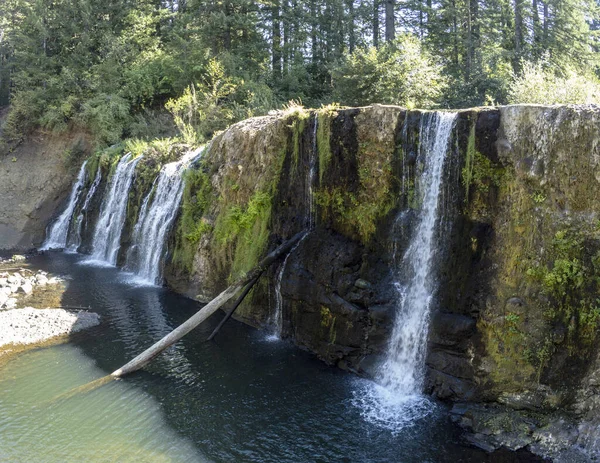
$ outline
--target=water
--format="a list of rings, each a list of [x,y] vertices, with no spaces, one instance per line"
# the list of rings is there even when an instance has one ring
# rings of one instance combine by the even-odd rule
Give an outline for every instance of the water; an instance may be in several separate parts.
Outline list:
[[[80,246],[82,241],[81,234],[84,220],[91,200],[94,196],[97,189],[101,181],[101,169],[102,168],[98,167],[95,178],[86,195],[85,199],[79,214],[76,220],[76,226],[75,235],[73,236],[71,245],[69,247],[69,251],[77,251]]]
[[[270,322],[274,331],[269,339],[274,340],[282,339],[283,331],[283,296],[281,290],[283,280],[289,257],[293,254],[314,228],[316,224],[315,202],[313,190],[316,176],[317,156],[317,140],[318,118],[315,114],[314,119],[312,137],[312,148],[310,152],[308,174],[306,180],[305,197],[306,213],[306,232],[302,238],[289,252],[285,257],[277,272],[275,283],[275,311],[271,318]]]
[[[434,408],[430,400],[422,395],[427,337],[431,304],[435,291],[435,277],[433,271],[437,246],[435,238],[436,226],[440,219],[439,197],[442,186],[444,164],[456,117],[456,113],[425,113],[423,117],[419,138],[421,142],[418,162],[423,162],[424,170],[416,179],[416,186],[421,205],[416,227],[407,250],[398,266],[397,276],[398,304],[396,317],[385,361],[379,371],[376,384],[357,396],[359,405],[367,418],[393,430],[398,430],[433,412]]]
[[[358,410],[350,404],[353,392],[368,382],[327,366],[310,355],[284,342],[266,343],[264,334],[232,320],[223,327],[217,342],[203,342],[221,318],[218,314],[152,362],[147,369],[80,396],[53,403],[51,398],[115,370],[197,311],[198,304],[159,287],[130,286],[116,268],[78,265],[85,256],[48,252],[32,261],[35,266],[59,274],[72,275],[61,303],[68,305],[90,306],[102,316],[101,326],[74,336],[70,344],[27,352],[0,369],[0,461],[53,462],[102,462],[107,461],[251,463],[343,462],[354,463],[488,462],[517,461],[513,458],[500,459],[463,446],[443,407],[396,435],[364,420]]]
[[[166,237],[178,210],[183,192],[183,173],[188,165],[199,156],[203,148],[185,154],[179,161],[164,165],[154,183],[153,187],[144,200],[132,238],[133,244],[128,253],[127,268],[135,273],[142,282],[153,284],[162,284],[162,267],[161,262]]]
[[[123,226],[125,221],[128,198],[128,194],[133,178],[135,167],[141,158],[141,156],[131,160],[131,154],[127,154],[122,157],[117,166],[108,190],[103,200],[98,221],[95,230],[92,245],[92,253],[91,260],[104,262],[109,265],[116,265],[117,258],[120,247],[120,239]]]
[[[56,249],[62,249],[66,247],[69,229],[71,222],[73,213],[77,204],[82,188],[85,182],[87,159],[81,167],[76,181],[72,188],[68,203],[66,208],[51,227],[46,240],[40,249],[41,250]]]
[[[308,229],[299,241],[291,249],[285,257],[277,272],[275,284],[275,291],[276,299],[275,312],[272,318],[271,323],[275,329],[270,338],[272,340],[277,340],[282,338],[283,332],[283,306],[284,302],[281,290],[283,278],[289,257],[291,256],[310,233],[310,229]]]

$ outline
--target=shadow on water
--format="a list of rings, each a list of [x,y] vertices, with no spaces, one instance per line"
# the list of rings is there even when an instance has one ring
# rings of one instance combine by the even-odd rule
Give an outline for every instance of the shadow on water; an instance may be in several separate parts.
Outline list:
[[[326,366],[309,354],[283,342],[269,342],[264,334],[232,320],[225,325],[215,342],[204,342],[222,315],[217,314],[155,360],[142,371],[66,400],[67,412],[51,409],[40,419],[40,407],[34,404],[22,412],[0,413],[0,435],[8,431],[17,436],[27,422],[19,413],[43,423],[60,415],[59,423],[69,430],[74,426],[69,419],[96,423],[88,430],[96,446],[109,445],[117,461],[150,461],[281,462],[499,462],[532,461],[528,456],[508,452],[491,456],[463,445],[443,406],[423,420],[395,435],[365,421],[352,402],[353,393],[364,385],[363,380]],[[114,371],[197,311],[197,303],[161,288],[136,286],[127,282],[127,276],[113,268],[100,268],[81,264],[82,256],[55,253],[35,258],[33,265],[57,274],[72,275],[62,299],[64,305],[90,306],[103,317],[101,325],[87,332],[76,335],[68,346],[46,349],[47,354],[26,353],[8,374],[18,377],[17,367],[29,365],[32,381],[35,377],[34,365],[43,365],[46,370],[61,364],[63,378],[44,394],[53,397]],[[4,449],[0,436],[0,461],[4,453],[20,455],[23,460],[36,461],[26,449],[20,454],[17,448]],[[0,385],[0,406],[10,405],[15,408],[16,399]],[[87,461],[106,461],[99,456],[81,455],[82,450],[76,447],[71,454]],[[36,426],[39,434],[59,432],[61,428]],[[124,435],[138,450],[125,453]],[[57,437],[50,435],[40,439],[45,443]],[[82,427],[78,425],[73,431],[79,437]],[[53,383],[58,372],[45,380]],[[114,419],[120,427],[109,424]]]

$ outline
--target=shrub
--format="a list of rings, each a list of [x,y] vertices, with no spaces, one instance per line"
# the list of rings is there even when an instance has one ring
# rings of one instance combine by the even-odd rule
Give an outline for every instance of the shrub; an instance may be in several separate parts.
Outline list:
[[[168,101],[165,106],[171,113],[178,128],[185,142],[192,145],[200,143],[209,138],[215,132],[225,128],[233,121],[233,115],[231,110],[225,103],[226,98],[234,92],[235,86],[231,79],[226,76],[223,66],[216,59],[212,59],[208,64],[204,80],[197,84],[193,84],[186,88],[182,96]]]
[[[106,145],[110,145],[119,142],[130,119],[129,113],[130,106],[128,101],[116,95],[100,94],[83,104],[82,120],[94,135],[97,145],[101,146]]]
[[[381,48],[359,48],[333,70],[334,98],[344,105],[359,106],[375,102],[425,108],[436,107],[447,83],[442,75],[442,69],[422,47],[418,39],[409,35],[403,35],[394,43]]]
[[[537,63],[523,62],[522,71],[519,75],[513,75],[512,83],[508,93],[508,101],[512,104],[532,103],[537,104],[587,104],[600,103],[600,82],[595,76],[579,73],[571,67],[561,70],[551,66],[543,60]]]

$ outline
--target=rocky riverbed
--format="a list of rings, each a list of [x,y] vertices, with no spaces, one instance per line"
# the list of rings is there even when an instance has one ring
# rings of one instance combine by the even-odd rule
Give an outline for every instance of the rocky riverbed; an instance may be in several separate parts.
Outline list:
[[[7,310],[0,312],[0,347],[10,344],[29,344],[42,342],[54,337],[60,336],[98,325],[100,318],[97,313],[81,311],[73,313],[63,309],[38,309],[30,307]]]
[[[11,271],[3,271],[0,267],[0,310],[4,310],[15,309],[18,305],[20,297],[32,295],[34,288],[42,288],[51,285],[56,285],[61,283],[60,278],[49,276],[45,271],[39,271],[35,273],[26,268],[21,268]]]
[[[14,256],[10,259],[0,261],[0,356],[5,358],[10,354],[14,354],[23,350],[28,346],[33,347],[55,340],[59,340],[72,333],[98,325],[101,319],[98,314],[82,310],[67,310],[60,306],[61,295],[64,290],[64,280],[43,271],[34,271],[28,268],[25,256]]]

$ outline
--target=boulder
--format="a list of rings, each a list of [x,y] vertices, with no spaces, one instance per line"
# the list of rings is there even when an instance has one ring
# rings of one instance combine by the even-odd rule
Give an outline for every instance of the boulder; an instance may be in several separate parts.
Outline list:
[[[18,291],[19,293],[23,293],[27,295],[31,294],[33,292],[33,288],[32,284],[28,281],[26,280],[20,287],[19,285]]]

